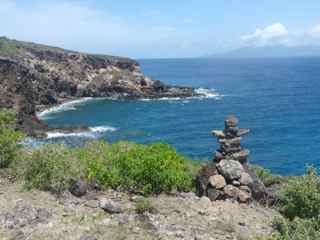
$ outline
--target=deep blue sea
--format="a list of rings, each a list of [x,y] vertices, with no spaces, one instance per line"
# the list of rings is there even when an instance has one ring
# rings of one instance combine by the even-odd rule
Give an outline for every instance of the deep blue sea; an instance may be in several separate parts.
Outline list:
[[[240,59],[236,60],[206,59],[140,60],[141,68],[145,74],[170,84],[192,86],[199,88],[205,88],[214,89],[212,94],[207,98],[196,99],[137,101],[114,101],[100,99],[68,104],[41,115],[51,126],[65,126],[86,125],[92,127],[90,132],[78,134],[72,134],[68,136],[56,133],[49,135],[47,142],[63,142],[72,144],[85,140],[95,138],[103,138],[111,142],[121,140],[130,140],[142,143],[161,141],[169,143],[176,147],[177,151],[200,161],[204,159],[212,159],[212,154],[218,146],[216,140],[210,133],[212,129],[222,129],[225,116],[235,114],[240,120],[240,127],[250,128],[252,132],[243,139],[243,146],[251,150],[250,163],[258,164],[270,169],[275,173],[287,175],[296,174],[303,174],[306,164],[320,166],[320,58],[280,58],[278,59]]]

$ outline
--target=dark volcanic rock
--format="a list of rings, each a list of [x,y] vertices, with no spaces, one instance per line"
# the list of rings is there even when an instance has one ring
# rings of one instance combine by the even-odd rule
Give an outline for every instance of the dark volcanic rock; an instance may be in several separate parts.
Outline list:
[[[0,38],[0,43],[4,43],[12,47],[12,51],[7,51],[0,48],[0,107],[11,108],[15,108],[19,113],[19,126],[30,135],[38,135],[40,130],[46,130],[46,125],[37,119],[36,114],[37,106],[49,106],[60,103],[64,101],[81,97],[107,97],[117,99],[127,99],[173,97],[189,97],[198,95],[193,88],[169,86],[159,81],[152,80],[152,79],[143,75],[137,62],[131,59],[104,55],[94,55],[70,51],[58,48],[31,43],[17,41],[4,38]]]
[[[87,183],[85,181],[72,179],[70,181],[70,185],[69,190],[74,196],[79,197],[83,196],[87,193],[88,187]]]

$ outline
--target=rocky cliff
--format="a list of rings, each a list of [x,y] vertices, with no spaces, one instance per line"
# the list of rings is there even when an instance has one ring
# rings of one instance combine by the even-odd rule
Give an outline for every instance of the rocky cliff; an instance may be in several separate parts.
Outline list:
[[[146,98],[177,97],[188,97],[196,95],[192,88],[167,86],[163,83],[144,76],[140,70],[138,62],[131,59],[104,55],[96,55],[81,53],[43,45],[13,40],[2,37],[0,40],[0,107],[12,107],[16,108],[19,114],[19,126],[24,126],[23,128],[29,133],[38,128],[41,129],[46,126],[38,120],[35,114],[36,110],[44,106],[48,106],[60,103],[69,99],[85,97],[107,97],[115,99],[133,99]]]

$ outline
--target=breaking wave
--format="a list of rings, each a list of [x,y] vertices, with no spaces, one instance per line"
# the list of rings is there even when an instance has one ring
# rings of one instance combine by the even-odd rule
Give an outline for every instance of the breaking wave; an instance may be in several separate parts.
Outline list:
[[[47,132],[47,139],[63,138],[70,137],[77,137],[92,138],[96,138],[100,137],[103,133],[108,132],[112,132],[117,131],[117,128],[116,128],[109,126],[98,126],[94,127],[89,127],[89,130],[80,132],[66,133],[57,131],[51,132]]]
[[[48,109],[37,113],[38,118],[43,119],[47,119],[50,114],[57,113],[65,111],[69,111],[76,110],[76,106],[82,105],[82,104],[96,99],[97,98],[86,97],[88,98],[83,98],[71,101],[64,103],[61,104]]]
[[[172,97],[174,98],[165,97],[157,99],[150,99],[148,98],[140,99],[140,101],[175,101],[195,99],[212,99],[219,100],[225,95],[222,95],[219,93],[214,89],[200,88],[198,88],[194,90],[196,94],[200,95],[199,96],[187,97],[186,98],[180,97]]]

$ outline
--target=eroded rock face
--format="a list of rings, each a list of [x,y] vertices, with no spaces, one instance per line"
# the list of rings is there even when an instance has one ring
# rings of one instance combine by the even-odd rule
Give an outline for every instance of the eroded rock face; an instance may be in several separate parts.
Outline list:
[[[84,97],[106,97],[118,99],[158,98],[165,97],[188,97],[197,95],[192,88],[167,86],[163,83],[144,76],[140,69],[138,62],[131,59],[104,55],[96,55],[80,53],[32,43],[21,42],[0,37],[0,41],[4,41],[8,44],[14,46],[14,50],[9,53],[5,52],[0,49],[0,107],[16,108],[20,114],[19,125],[24,124],[23,128],[29,135],[30,129],[40,129],[45,127],[37,118],[35,114],[36,110],[44,106],[56,104],[69,99]]]

